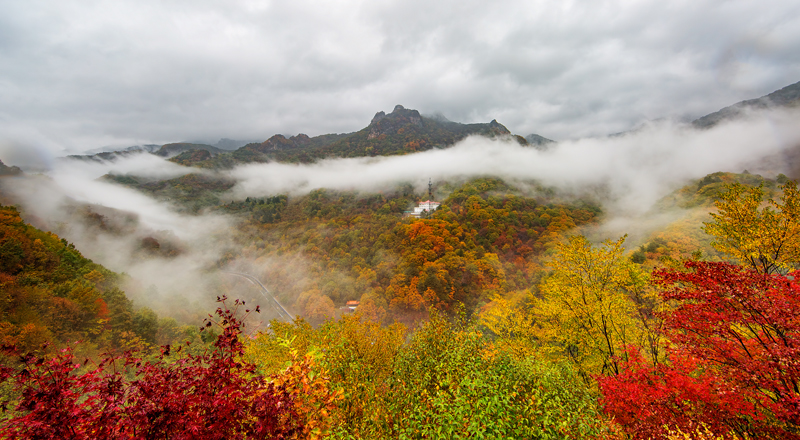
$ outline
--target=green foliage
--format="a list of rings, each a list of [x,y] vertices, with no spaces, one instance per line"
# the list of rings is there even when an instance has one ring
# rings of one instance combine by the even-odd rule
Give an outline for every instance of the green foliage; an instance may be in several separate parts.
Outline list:
[[[542,363],[530,358],[519,360],[493,351],[474,324],[462,317],[450,322],[437,313],[431,313],[431,319],[415,332],[410,342],[398,356],[391,411],[401,416],[401,421],[395,429],[399,438],[590,438],[598,435],[604,430],[595,405],[595,397],[583,384],[570,366]]]
[[[248,213],[252,221],[259,223],[275,223],[281,220],[281,212],[286,208],[288,201],[288,196],[284,195],[260,198],[248,197],[243,201],[233,201],[217,208],[223,212],[240,213]]]
[[[191,173],[177,178],[158,181],[151,181],[126,175],[122,176],[110,174],[103,176],[105,180],[131,187],[156,198],[170,202],[180,210],[191,213],[197,213],[204,209],[221,205],[220,195],[232,188],[235,182],[226,178],[210,176],[198,173]],[[187,152],[184,154],[197,154],[196,152],[205,150],[195,150],[195,152]]]
[[[484,438],[589,438],[601,436],[609,428],[597,411],[596,395],[585,387],[570,365],[545,363],[531,359],[515,359],[497,351],[461,311],[453,321],[432,309],[429,319],[406,340],[404,326],[382,327],[365,319],[358,313],[324,324],[315,330],[301,319],[290,325],[273,321],[271,330],[248,342],[245,357],[264,373],[278,370],[293,358],[291,353],[308,354],[317,360],[318,372],[328,378],[331,388],[341,390],[342,397],[331,410],[331,438],[351,439]]]

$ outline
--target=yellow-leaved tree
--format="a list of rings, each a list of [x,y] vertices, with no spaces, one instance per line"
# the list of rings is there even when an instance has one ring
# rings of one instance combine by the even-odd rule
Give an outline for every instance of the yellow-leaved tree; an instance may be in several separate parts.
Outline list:
[[[565,357],[572,361],[584,378],[597,374],[619,374],[619,362],[627,359],[626,346],[633,345],[640,347],[653,362],[657,362],[659,354],[659,342],[655,327],[659,322],[651,312],[657,307],[655,295],[649,287],[648,275],[624,255],[624,236],[616,241],[606,241],[603,246],[595,247],[584,236],[575,236],[556,246],[557,253],[550,264],[552,271],[541,286],[541,297],[534,300],[533,310],[540,330],[539,337],[543,350],[557,357]]]
[[[719,199],[715,204],[718,212],[711,214],[713,221],[705,223],[704,231],[715,238],[711,245],[719,251],[731,255],[742,263],[761,273],[784,273],[797,266],[800,255],[800,198],[795,181],[788,181],[780,187],[784,193],[778,201],[771,198],[765,202],[763,183],[756,187],[734,183],[726,186],[726,191],[719,195]]]
[[[516,304],[511,299],[498,295],[493,300],[489,307],[480,315],[480,323],[491,331],[495,336],[495,343],[498,348],[511,354],[516,359],[523,359],[537,354],[538,346],[537,339],[538,331],[535,318],[529,309]]]

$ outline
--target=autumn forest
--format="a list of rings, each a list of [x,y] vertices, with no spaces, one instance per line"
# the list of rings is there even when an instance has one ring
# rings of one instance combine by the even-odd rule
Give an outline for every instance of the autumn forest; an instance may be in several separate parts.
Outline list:
[[[266,191],[255,184],[280,172],[322,174],[326,168],[353,166],[366,173],[382,160],[447,154],[452,143],[473,142],[494,154],[530,154],[543,162],[566,146],[541,138],[513,136],[499,123],[465,125],[428,118],[399,106],[389,116],[381,113],[361,132],[340,135],[275,137],[228,152],[193,143],[169,144],[152,151],[124,151],[66,158],[69,167],[111,167],[87,184],[131,197],[130,211],[66,195],[56,208],[31,195],[63,185],[54,177],[15,170],[0,178],[0,438],[39,439],[456,439],[800,439],[800,193],[790,171],[768,161],[754,165],[759,173],[736,169],[676,180],[642,212],[627,209],[625,194],[610,183],[565,183],[556,170],[551,180],[489,172],[420,179],[317,185],[310,176],[288,189]],[[431,198],[439,207],[414,216],[408,211]],[[134,172],[112,166],[143,161]],[[158,224],[144,214],[148,209],[160,215]],[[165,169],[159,176],[146,167]]]

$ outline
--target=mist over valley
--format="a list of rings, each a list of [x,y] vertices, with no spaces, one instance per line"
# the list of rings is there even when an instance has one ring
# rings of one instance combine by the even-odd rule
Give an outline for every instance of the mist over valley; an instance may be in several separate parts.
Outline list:
[[[397,106],[389,115],[380,111],[363,131],[340,135],[276,137],[227,152],[204,144],[180,143],[159,147],[47,159],[52,168],[42,173],[28,172],[2,180],[4,200],[22,207],[23,216],[35,225],[65,238],[93,260],[130,277],[129,295],[139,304],[167,315],[186,316],[184,311],[174,310],[176,297],[196,305],[192,317],[211,305],[221,288],[231,295],[264,301],[253,288],[225,271],[247,272],[262,280],[293,313],[319,320],[338,314],[345,302],[372,298],[382,320],[420,312],[437,301],[453,305],[453,296],[468,300],[472,310],[492,300],[487,288],[453,282],[463,268],[453,271],[432,289],[439,299],[420,300],[412,306],[393,304],[398,287],[408,288],[412,278],[396,280],[409,242],[396,236],[416,222],[405,214],[427,197],[427,181],[433,181],[433,198],[443,204],[431,219],[445,219],[473,234],[487,234],[485,221],[472,218],[474,209],[495,209],[511,215],[521,215],[508,201],[522,202],[537,214],[524,225],[517,219],[471,244],[461,242],[452,252],[473,252],[478,261],[488,253],[500,255],[492,270],[501,272],[503,288],[522,291],[539,270],[548,246],[548,227],[556,227],[555,216],[567,214],[567,222],[558,226],[563,234],[584,233],[598,242],[628,234],[630,248],[645,244],[664,228],[707,211],[709,203],[690,207],[664,204],[665,197],[717,171],[746,172],[769,179],[795,173],[800,134],[794,84],[777,94],[790,97],[773,105],[741,106],[737,114],[699,125],[661,119],[617,135],[554,142],[533,134],[526,138],[543,140],[532,144],[495,121],[490,124],[461,124]],[[463,192],[479,198],[480,207],[468,207]],[[570,217],[575,209],[592,213],[579,219]],[[414,287],[420,297],[430,288],[421,284]]]

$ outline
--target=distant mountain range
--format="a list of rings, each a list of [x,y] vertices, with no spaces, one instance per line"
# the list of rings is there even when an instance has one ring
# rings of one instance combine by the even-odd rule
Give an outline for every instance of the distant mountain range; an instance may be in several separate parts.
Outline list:
[[[442,115],[423,116],[418,111],[397,105],[389,114],[379,110],[365,128],[356,132],[339,134],[328,134],[310,137],[302,133],[288,138],[279,133],[262,142],[250,142],[222,139],[215,146],[194,142],[188,142],[130,147],[122,151],[104,152],[93,155],[69,157],[93,160],[107,160],[117,156],[143,152],[147,152],[168,158],[172,161],[183,165],[210,168],[230,168],[243,163],[274,161],[296,163],[310,163],[324,158],[369,157],[407,154],[437,148],[446,148],[471,135],[491,137],[508,137],[523,145],[543,150],[555,145],[554,141],[533,133],[523,137],[511,133],[506,127],[494,120],[488,123],[463,124],[451,121]],[[723,121],[742,117],[750,111],[778,107],[800,107],[800,81],[757,99],[743,101],[697,119],[690,124],[697,128],[709,128]]]
[[[734,119],[744,116],[750,111],[757,110],[780,107],[800,107],[800,82],[797,82],[760,98],[742,101],[692,121],[692,125],[698,128],[709,128],[714,126],[723,121]]]
[[[261,143],[248,144],[232,154],[240,160],[249,161],[275,160],[289,162],[309,162],[328,157],[348,157],[381,156],[403,154],[450,146],[470,135],[480,135],[489,137],[512,136],[509,130],[495,120],[488,123],[464,124],[450,121],[441,116],[427,117],[422,115],[416,110],[405,108],[398,104],[389,115],[382,111],[375,114],[369,125],[360,131],[344,134],[330,134],[313,137],[301,134],[287,138],[281,135],[276,135]],[[523,137],[515,136],[516,140],[524,145],[529,144]]]
[[[503,125],[494,120],[488,123],[464,124],[450,121],[441,115],[423,116],[416,110],[397,105],[391,113],[377,112],[368,126],[357,132],[338,134],[328,134],[310,137],[302,133],[288,138],[278,133],[263,142],[252,142],[231,151],[218,147],[235,145],[238,141],[223,138],[216,147],[207,144],[186,142],[166,144],[156,148],[132,147],[119,151],[106,151],[91,155],[70,156],[71,159],[94,160],[108,160],[115,157],[144,152],[152,153],[183,165],[210,168],[229,168],[244,163],[276,161],[298,163],[309,163],[320,159],[332,157],[364,157],[406,154],[437,148],[446,148],[471,135],[491,137],[509,137],[521,144],[543,149],[555,142],[536,134],[532,134],[524,138],[513,134]]]

